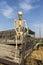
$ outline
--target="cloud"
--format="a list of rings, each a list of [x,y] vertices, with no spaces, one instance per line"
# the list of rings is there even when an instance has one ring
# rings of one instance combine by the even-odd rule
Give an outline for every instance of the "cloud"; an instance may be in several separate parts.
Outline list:
[[[32,6],[31,4],[28,3],[32,2],[32,0],[24,0],[24,1],[18,3],[19,4],[18,6],[20,7],[17,8],[17,6],[16,7],[14,6],[13,7],[8,5],[6,1],[2,1],[2,2],[0,2],[0,13],[2,13],[4,16],[8,18],[13,18],[17,16],[15,14],[18,12],[16,10],[18,10],[18,8],[22,9],[22,11],[25,11],[26,12],[26,11],[29,11],[36,8],[40,7],[37,5],[36,6]],[[35,0],[36,1],[36,0]],[[37,1],[38,1],[38,0]]]
[[[8,6],[6,6],[5,9],[2,10],[3,15],[9,18],[13,17],[14,13],[13,12],[13,8],[12,8]]]
[[[36,27],[43,27],[43,23],[34,23],[33,26]]]
[[[25,11],[29,11],[36,8],[41,7],[38,5],[34,5],[30,4],[31,0],[26,0],[24,1],[19,3],[19,7],[23,10]]]
[[[24,2],[19,4],[20,8],[21,8],[26,11],[27,11],[33,8],[30,4],[27,4]]]
[[[0,7],[1,5],[0,10],[1,12],[5,17],[10,18],[14,18],[15,16],[14,12],[15,13],[16,13],[15,8],[12,7],[8,5],[6,1],[2,1],[4,2],[0,2]]]

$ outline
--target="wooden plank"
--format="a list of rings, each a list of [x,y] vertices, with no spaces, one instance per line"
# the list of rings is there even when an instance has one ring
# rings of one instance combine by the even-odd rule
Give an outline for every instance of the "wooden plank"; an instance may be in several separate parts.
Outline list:
[[[0,63],[6,64],[9,65],[20,65],[17,63],[13,62],[6,59],[0,58]]]
[[[15,47],[14,46],[4,45],[6,44],[0,44],[0,63],[2,63],[10,65],[19,65],[19,62],[16,61],[16,63],[14,59],[14,55]]]

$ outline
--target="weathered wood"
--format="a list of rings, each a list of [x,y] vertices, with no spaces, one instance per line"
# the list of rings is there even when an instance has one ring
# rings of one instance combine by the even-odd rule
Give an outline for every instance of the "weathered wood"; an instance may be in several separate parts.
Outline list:
[[[6,59],[0,58],[0,63],[2,63],[8,65],[20,65],[17,63],[13,62]]]
[[[15,47],[13,46],[6,45],[4,44],[0,44],[0,63],[2,63],[10,65],[19,65],[19,62],[15,62],[14,57],[15,53],[14,55],[15,51]]]

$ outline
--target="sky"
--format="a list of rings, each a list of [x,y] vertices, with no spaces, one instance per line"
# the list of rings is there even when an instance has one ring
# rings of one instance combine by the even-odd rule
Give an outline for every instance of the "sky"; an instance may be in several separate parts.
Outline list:
[[[23,15],[22,19],[26,20],[26,22],[28,26],[31,30],[35,32],[35,37],[41,37],[39,36],[43,37],[43,0],[0,0],[0,31],[12,29],[14,29],[14,20],[18,18],[17,13],[18,15],[19,10],[20,11],[24,14]],[[41,35],[40,36],[40,34],[41,34]]]

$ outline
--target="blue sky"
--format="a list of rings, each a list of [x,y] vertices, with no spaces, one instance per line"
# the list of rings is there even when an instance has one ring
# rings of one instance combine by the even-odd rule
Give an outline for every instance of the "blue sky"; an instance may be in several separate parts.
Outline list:
[[[35,31],[36,35],[34,36],[39,37],[40,37],[39,30],[40,27],[41,31],[41,37],[43,37],[43,0],[0,0],[0,31],[5,30],[13,29],[14,27],[14,19],[17,19],[18,18],[17,14],[20,10],[21,11],[23,12],[23,19],[25,19],[29,28],[34,31]]]

